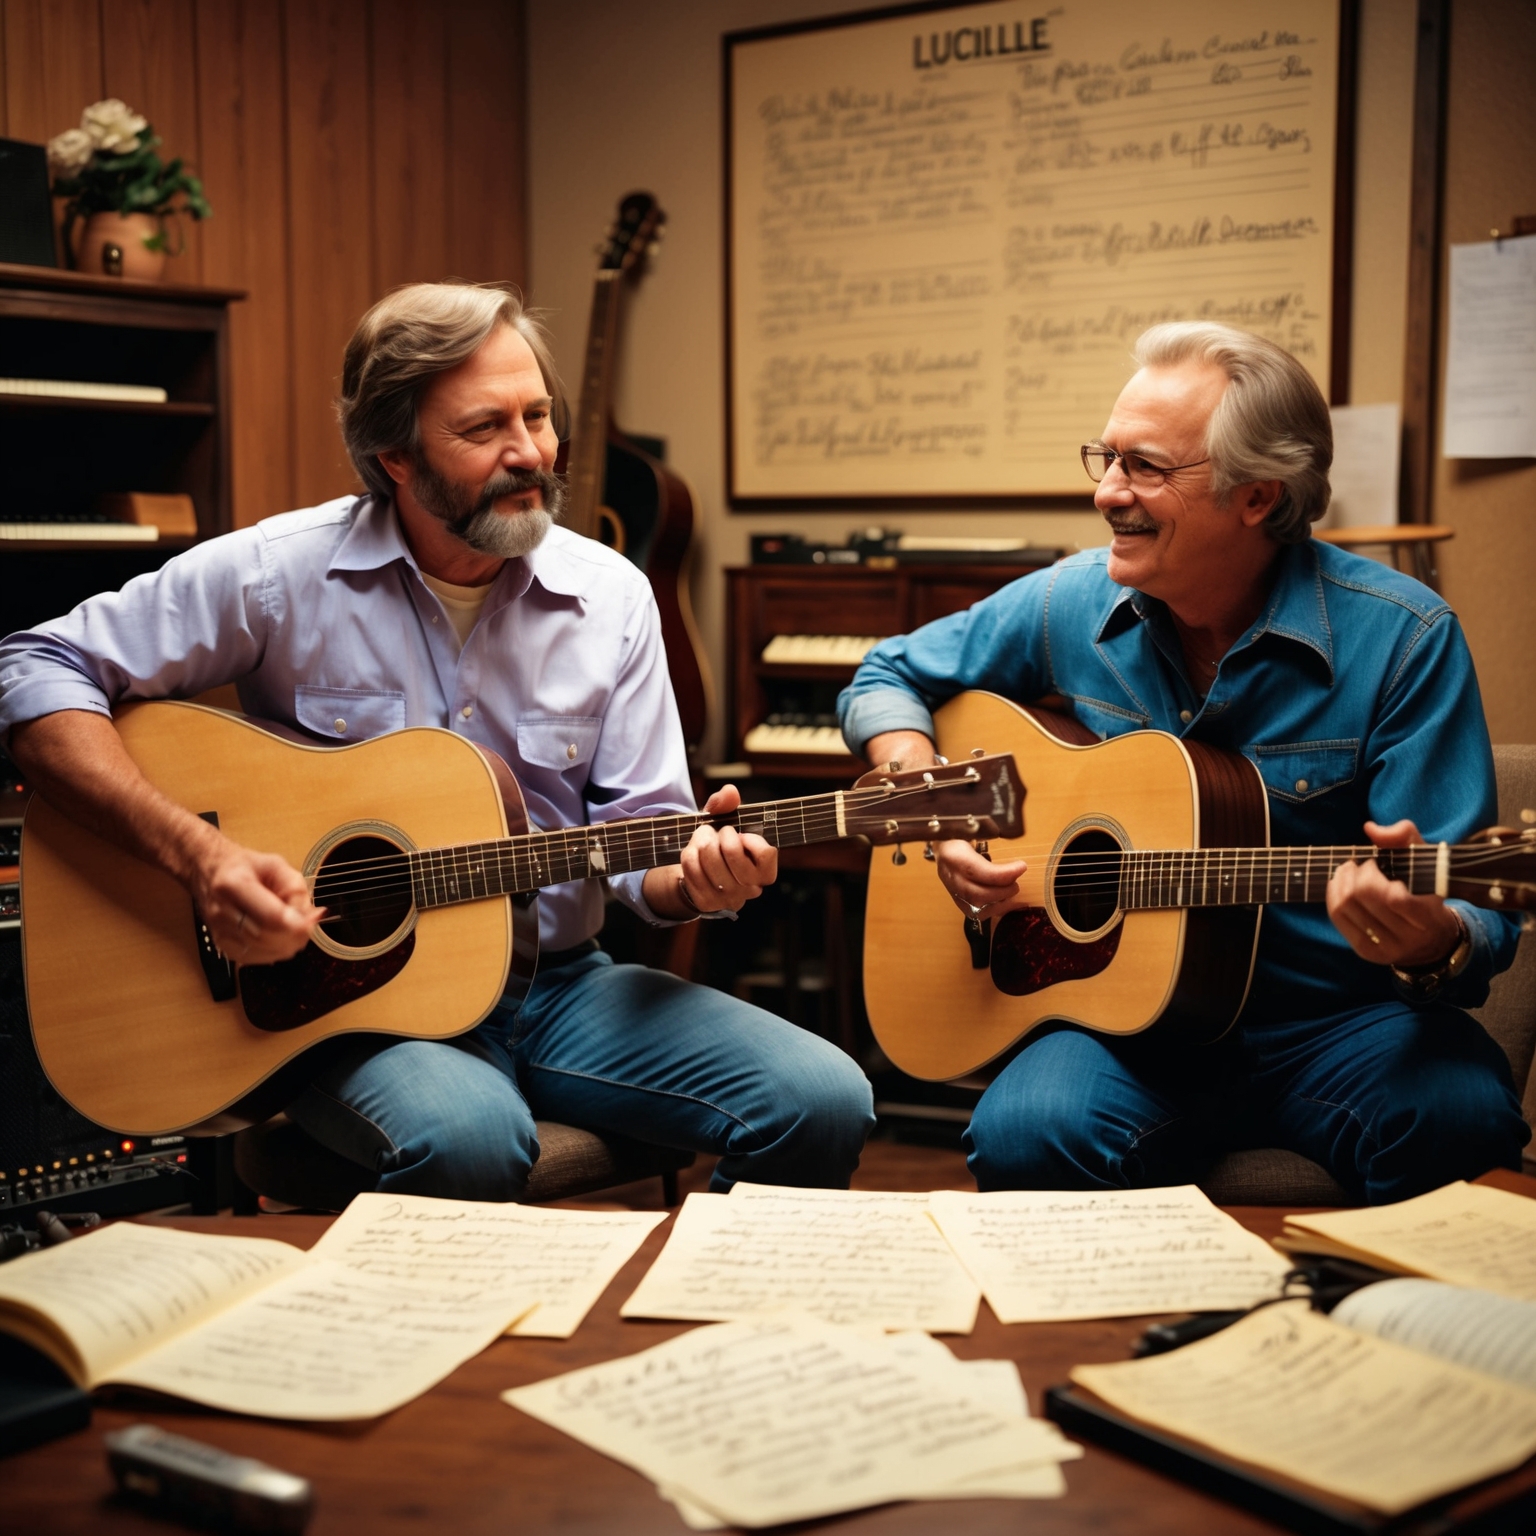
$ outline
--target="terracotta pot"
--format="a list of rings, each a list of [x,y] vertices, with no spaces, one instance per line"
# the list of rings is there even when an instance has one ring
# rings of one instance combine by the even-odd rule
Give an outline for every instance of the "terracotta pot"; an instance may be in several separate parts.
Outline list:
[[[167,253],[163,250],[146,248],[145,242],[162,233],[159,217],[144,213],[122,214],[110,212],[99,212],[88,216],[79,232],[75,252],[75,264],[78,271],[95,275],[106,274],[154,282],[163,276]],[[115,246],[120,254],[120,268],[110,248]]]

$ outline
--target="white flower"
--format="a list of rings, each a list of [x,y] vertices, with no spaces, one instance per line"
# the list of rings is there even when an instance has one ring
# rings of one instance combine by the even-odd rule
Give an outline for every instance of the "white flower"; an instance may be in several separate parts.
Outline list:
[[[50,168],[55,177],[63,178],[75,175],[88,163],[95,150],[95,143],[90,134],[82,129],[77,128],[64,131],[49,142],[48,157]]]
[[[137,114],[120,99],[110,98],[87,107],[82,114],[81,128],[90,138],[95,148],[110,154],[126,152],[137,147],[139,134],[148,126],[146,118]]]

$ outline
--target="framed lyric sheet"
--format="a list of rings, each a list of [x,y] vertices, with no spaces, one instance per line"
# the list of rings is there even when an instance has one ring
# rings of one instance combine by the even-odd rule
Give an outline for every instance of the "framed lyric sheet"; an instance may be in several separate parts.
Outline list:
[[[1018,505],[1090,492],[1076,450],[1099,431],[1133,366],[1128,349],[1145,326],[1167,319],[1220,319],[1267,335],[1299,356],[1333,399],[1346,375],[1351,88],[1354,0],[994,0],[981,4],[881,11],[725,37],[728,450],[732,506],[742,508],[880,504]]]

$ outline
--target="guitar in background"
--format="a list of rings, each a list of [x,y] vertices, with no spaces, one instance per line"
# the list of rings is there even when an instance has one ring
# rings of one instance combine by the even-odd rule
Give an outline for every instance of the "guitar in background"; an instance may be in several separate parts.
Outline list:
[[[618,549],[647,575],[658,607],[671,680],[691,761],[695,759],[707,726],[713,691],[693,614],[688,581],[695,504],[687,485],[652,453],[613,423],[612,392],[624,282],[658,242],[666,216],[650,193],[633,192],[622,198],[614,224],[601,247],[594,289],[580,397],[565,464],[569,487],[568,528]]]

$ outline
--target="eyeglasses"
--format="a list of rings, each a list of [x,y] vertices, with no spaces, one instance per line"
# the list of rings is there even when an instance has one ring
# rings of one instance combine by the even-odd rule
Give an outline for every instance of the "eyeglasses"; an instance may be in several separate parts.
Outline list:
[[[1156,465],[1137,453],[1122,453],[1101,443],[1092,443],[1081,446],[1080,453],[1083,465],[1090,479],[1097,483],[1104,479],[1112,465],[1118,462],[1132,485],[1140,490],[1152,490],[1162,486],[1167,475],[1179,470],[1195,467],[1209,462],[1208,457],[1185,465],[1169,466]]]

